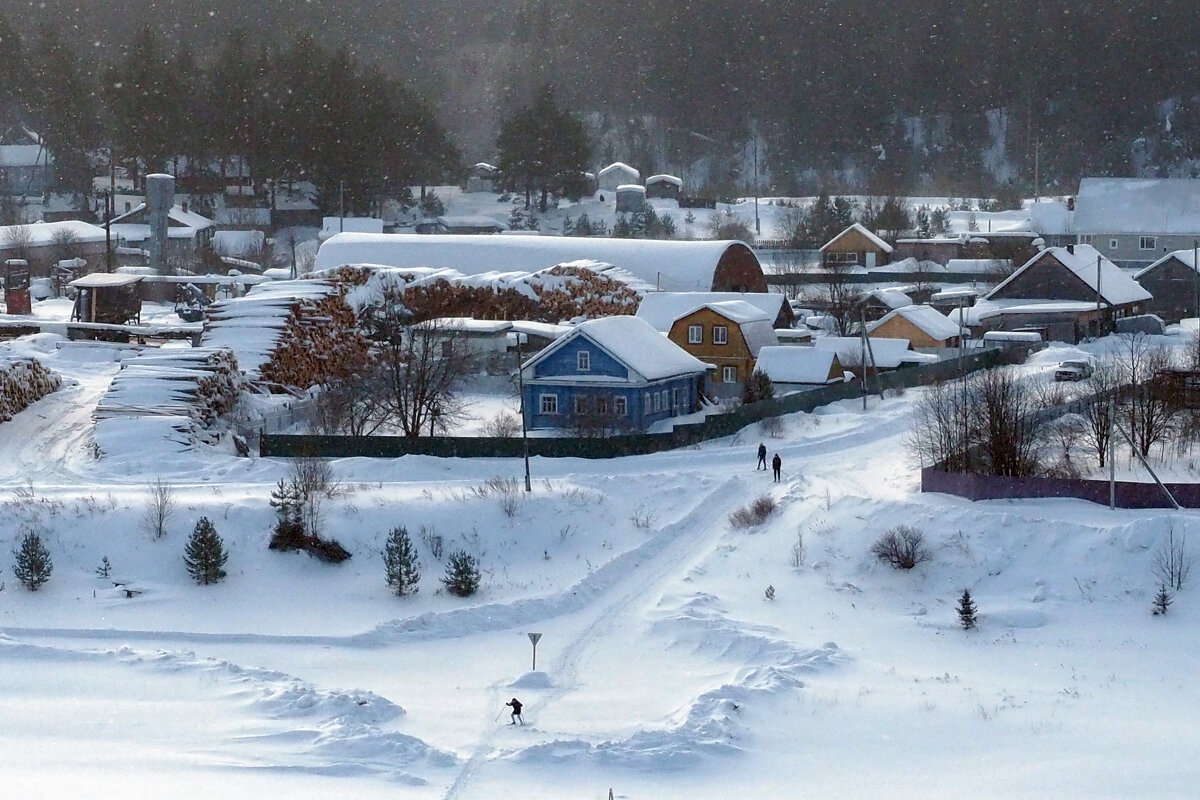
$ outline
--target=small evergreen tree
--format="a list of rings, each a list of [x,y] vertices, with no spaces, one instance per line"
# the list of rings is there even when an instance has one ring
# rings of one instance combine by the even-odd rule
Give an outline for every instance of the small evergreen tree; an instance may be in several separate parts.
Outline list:
[[[101,578],[106,579],[110,578],[111,568],[111,563],[107,555],[105,555],[96,570],[96,575]]]
[[[965,589],[959,600],[958,609],[959,620],[961,625],[964,630],[969,630],[977,627],[977,608],[970,594],[969,589]]]
[[[303,545],[306,534],[302,513],[303,505],[302,491],[294,482],[286,482],[281,478],[271,493],[270,505],[276,510],[277,519],[272,531],[269,547],[273,549],[287,550],[299,548]]]
[[[49,553],[36,532],[29,531],[23,537],[19,548],[13,550],[14,561],[13,570],[14,575],[29,591],[37,591],[50,577],[53,567],[52,560]]]
[[[387,583],[398,596],[418,593],[420,577],[420,566],[418,554],[411,541],[406,527],[401,526],[392,529],[385,545],[383,556]]]
[[[1165,584],[1162,584],[1153,601],[1152,612],[1153,615],[1165,615],[1169,607],[1173,602],[1173,599]]]
[[[745,405],[773,398],[774,394],[773,384],[767,374],[761,370],[756,369],[744,384],[742,392],[742,401]]]
[[[198,584],[207,585],[218,582],[226,576],[226,572],[222,569],[229,555],[225,552],[221,538],[207,517],[200,517],[186,545],[184,559],[189,573]]]
[[[462,597],[473,595],[478,589],[481,581],[481,577],[476,558],[460,548],[449,555],[445,575],[441,580],[449,593]]]

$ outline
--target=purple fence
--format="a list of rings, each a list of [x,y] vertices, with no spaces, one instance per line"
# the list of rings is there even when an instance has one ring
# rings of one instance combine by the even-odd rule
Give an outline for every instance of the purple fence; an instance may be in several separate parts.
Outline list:
[[[1077,498],[1104,505],[1109,505],[1110,487],[1108,480],[1079,480],[1037,477],[1017,478],[946,472],[935,468],[924,468],[921,472],[921,491],[950,494],[974,500],[1018,498]],[[1171,503],[1156,484],[1125,481],[1116,481],[1115,486],[1115,506],[1122,508],[1171,508]],[[1166,483],[1167,487],[1178,503],[1185,508],[1200,508],[1200,484]]]

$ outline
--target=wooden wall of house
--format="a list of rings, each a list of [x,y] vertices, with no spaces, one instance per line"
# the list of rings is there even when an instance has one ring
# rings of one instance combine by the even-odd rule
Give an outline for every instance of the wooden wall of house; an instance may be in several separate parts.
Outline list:
[[[1052,254],[1048,253],[1028,269],[1017,275],[993,295],[994,299],[1046,299],[1084,301],[1096,301],[1096,291],[1058,261]]]
[[[671,341],[700,360],[720,367],[714,372],[709,372],[709,387],[721,384],[722,366],[735,366],[737,370],[737,381],[739,385],[747,379],[753,370],[754,358],[738,324],[708,308],[702,308],[676,321],[667,335]],[[690,344],[688,340],[688,327],[697,323],[703,327],[703,341],[699,344]],[[724,325],[727,329],[727,343],[723,345],[713,344],[713,329],[714,325]]]
[[[1198,273],[1185,265],[1176,258],[1172,258],[1139,278],[1138,282],[1154,296],[1146,308],[1151,313],[1156,314],[1168,323],[1174,323],[1185,317],[1195,316],[1197,307],[1197,291],[1200,280]]]
[[[898,315],[871,330],[869,335],[873,338],[885,338],[908,339],[912,348],[938,348],[958,345],[954,339],[952,344],[948,344],[946,340],[939,340],[935,339],[903,316]]]

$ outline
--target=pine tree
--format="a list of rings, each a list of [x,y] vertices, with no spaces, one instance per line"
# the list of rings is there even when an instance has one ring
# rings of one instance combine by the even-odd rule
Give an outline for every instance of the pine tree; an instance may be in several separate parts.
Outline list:
[[[48,551],[42,543],[38,534],[31,531],[25,534],[19,547],[12,552],[15,560],[13,567],[14,576],[30,591],[37,591],[50,577],[53,567],[52,561]]]
[[[1152,610],[1152,615],[1165,615],[1169,607],[1173,602],[1172,596],[1165,585],[1160,585],[1160,588],[1153,601]]]
[[[405,526],[392,528],[385,546],[383,556],[387,583],[398,596],[414,594],[419,590],[420,572],[419,558]]]
[[[294,482],[286,482],[281,478],[271,493],[270,505],[276,510],[277,520],[273,528],[269,545],[270,549],[289,550],[299,548],[304,544],[306,533],[302,515],[303,501],[301,488]]]
[[[774,398],[774,387],[768,375],[760,369],[755,369],[743,386],[742,395],[742,403],[749,404]]]
[[[977,608],[970,594],[969,589],[964,589],[963,593],[959,599],[958,612],[960,623],[964,630],[969,630],[975,628],[977,624]]]
[[[101,578],[106,579],[110,577],[111,571],[111,563],[107,555],[105,555],[96,570],[96,575]]]
[[[446,574],[441,580],[449,593],[462,597],[473,595],[478,589],[481,581],[481,577],[475,557],[462,550],[457,550],[450,554],[446,569]]]
[[[200,517],[186,546],[184,558],[189,574],[201,585],[208,585],[219,581],[226,576],[226,572],[222,569],[229,555],[225,552],[221,538],[207,517]]]

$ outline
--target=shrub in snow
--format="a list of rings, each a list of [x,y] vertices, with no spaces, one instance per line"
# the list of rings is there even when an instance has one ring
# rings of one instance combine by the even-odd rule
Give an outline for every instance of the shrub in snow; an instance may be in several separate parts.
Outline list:
[[[492,476],[481,487],[475,487],[473,491],[480,497],[487,497],[493,494],[498,498],[502,512],[508,517],[514,517],[520,508],[521,494],[519,483],[516,478],[509,476]]]
[[[383,556],[387,583],[398,597],[416,593],[419,589],[420,573],[419,557],[411,541],[406,527],[401,526],[392,529],[385,545]]]
[[[748,505],[733,512],[729,518],[731,526],[736,529],[743,529],[753,527],[762,523],[777,509],[777,501],[771,495],[761,495]]]
[[[805,559],[806,549],[803,532],[797,532],[797,537],[791,548],[789,559],[789,565],[794,568],[798,568],[803,565]]]
[[[445,574],[441,581],[449,593],[462,597],[472,596],[478,589],[481,581],[481,577],[476,558],[462,549],[452,552],[449,556]]]
[[[186,545],[184,559],[189,573],[196,582],[202,585],[207,585],[218,582],[227,575],[223,568],[228,556],[223,547],[223,541],[207,517],[200,517]]]
[[[770,601],[775,600],[775,589],[773,585],[768,585],[764,593],[764,599]]]
[[[105,555],[96,570],[96,575],[103,579],[109,578],[111,573],[111,563],[107,555]]]
[[[929,560],[930,555],[924,544],[923,534],[914,528],[904,525],[898,525],[884,533],[872,546],[871,552],[878,560],[898,569],[911,569],[918,564]]]
[[[1164,583],[1160,588],[1153,601],[1152,610],[1152,615],[1165,615],[1169,607],[1173,602],[1173,599]]]
[[[977,608],[972,598],[968,589],[965,589],[959,599],[958,610],[959,621],[964,630],[969,630],[975,628],[977,624]]]
[[[326,562],[339,563],[352,556],[337,540],[328,540],[308,531],[305,521],[305,492],[300,481],[294,478],[287,482],[280,480],[271,494],[270,504],[276,511],[277,518],[270,537],[269,548],[283,551],[302,550]]]
[[[1176,537],[1172,528],[1168,533],[1168,537],[1155,552],[1153,558],[1153,573],[1160,583],[1177,591],[1182,590],[1189,575],[1193,559],[1186,551],[1186,536]]]
[[[53,564],[49,553],[36,532],[28,531],[22,538],[20,546],[13,551],[14,560],[13,569],[14,576],[30,591],[35,591],[48,581],[53,569]]]
[[[747,381],[743,384],[742,393],[742,403],[749,404],[774,398],[774,390],[772,382],[765,372],[756,368]]]
[[[504,410],[485,422],[484,431],[485,436],[496,438],[514,438],[521,430],[521,420],[517,415]]]

